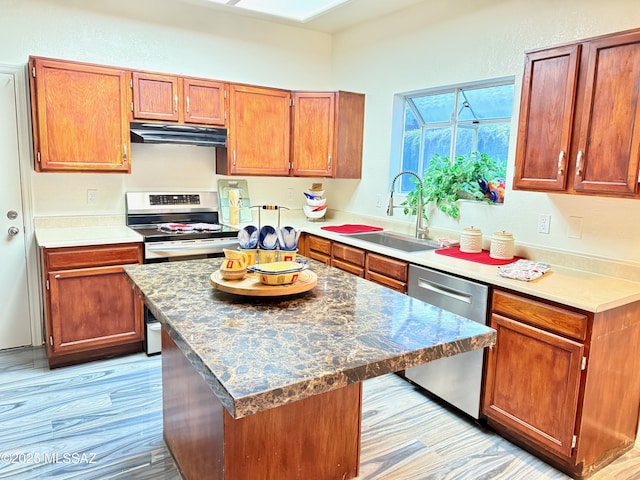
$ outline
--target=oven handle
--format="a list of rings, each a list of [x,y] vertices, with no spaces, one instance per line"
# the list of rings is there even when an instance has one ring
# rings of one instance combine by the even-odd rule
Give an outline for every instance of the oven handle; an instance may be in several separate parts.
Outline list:
[[[238,245],[238,241],[234,241],[230,242],[221,242],[213,244],[199,244],[196,246],[192,244],[188,245],[181,244],[173,245],[164,245],[160,247],[155,247],[151,244],[148,243],[146,247],[148,251],[156,253],[167,252],[185,251],[194,250],[203,250],[205,249],[213,251],[221,251],[222,248],[234,247]]]

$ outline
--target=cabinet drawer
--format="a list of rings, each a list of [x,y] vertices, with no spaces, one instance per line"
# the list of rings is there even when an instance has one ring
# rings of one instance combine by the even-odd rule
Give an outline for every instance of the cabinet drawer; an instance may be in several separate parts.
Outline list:
[[[366,258],[366,268],[368,273],[378,273],[396,280],[406,285],[408,277],[408,263],[406,262],[377,254],[369,252]]]
[[[365,279],[369,280],[402,293],[407,293],[407,283],[399,281],[390,277],[371,271],[367,271],[365,275]]]
[[[332,254],[333,258],[364,268],[365,264],[365,251],[360,249],[338,243],[334,243],[332,249]]]
[[[103,246],[67,247],[48,249],[44,249],[45,270],[54,270],[74,268],[93,267],[127,264],[142,263],[142,249],[141,244],[118,244]]]
[[[327,265],[331,265],[331,259],[330,255],[326,255],[326,254],[311,250],[310,249],[308,256],[312,259],[316,260],[323,263]]]
[[[498,290],[494,290],[493,294],[492,311],[516,319],[521,320],[531,325],[536,326],[555,333],[563,334],[576,339],[585,340],[588,326],[588,316],[583,314],[526,298]]]
[[[332,266],[350,273],[356,275],[363,278],[365,274],[364,267],[358,266],[351,263],[347,262],[334,258],[331,263]]]
[[[310,252],[313,251],[320,252],[330,256],[331,254],[331,241],[320,237],[314,236],[309,236],[308,241],[308,247]]]

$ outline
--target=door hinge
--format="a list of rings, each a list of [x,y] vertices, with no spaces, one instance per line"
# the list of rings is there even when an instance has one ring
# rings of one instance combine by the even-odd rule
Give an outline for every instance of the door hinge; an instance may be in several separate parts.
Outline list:
[[[32,75],[35,79],[36,75],[36,70],[35,66],[33,67],[32,68]]]
[[[39,151],[37,153],[37,162],[40,163],[41,161],[41,155]]]
[[[133,81],[131,77],[130,82],[130,88],[134,89],[133,88]]]
[[[572,449],[576,447],[577,440],[577,436],[575,435],[573,435],[572,440],[571,447]]]
[[[225,88],[224,93],[224,98],[227,98],[227,91]]]
[[[583,356],[582,358],[581,369],[583,372],[586,369],[587,359],[588,358]]]
[[[294,99],[290,99],[290,107],[294,107],[295,104]]]
[[[294,169],[294,165],[292,161],[290,161],[290,164],[289,169],[292,170]]]
[[[52,336],[49,337],[49,342],[52,347],[54,345]]]

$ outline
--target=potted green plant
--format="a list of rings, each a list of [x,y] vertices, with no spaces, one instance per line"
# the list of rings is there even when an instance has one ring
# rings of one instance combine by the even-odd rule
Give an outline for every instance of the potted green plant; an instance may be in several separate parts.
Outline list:
[[[408,193],[405,201],[400,204],[404,206],[405,214],[416,214],[418,195],[422,195],[424,206],[433,201],[438,209],[454,219],[459,219],[460,211],[457,201],[461,199],[473,200],[491,203],[501,203],[504,193],[504,180],[506,173],[506,165],[497,161],[486,154],[474,153],[464,156],[457,156],[452,163],[449,158],[436,155],[432,158],[423,176],[423,189],[414,181],[415,188]],[[426,207],[424,213],[424,218],[428,220]]]

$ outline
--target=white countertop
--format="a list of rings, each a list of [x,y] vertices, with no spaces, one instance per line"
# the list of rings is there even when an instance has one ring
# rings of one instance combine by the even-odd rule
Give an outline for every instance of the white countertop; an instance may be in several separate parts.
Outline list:
[[[583,268],[579,263],[568,268],[545,258],[532,258],[527,255],[521,255],[535,260],[550,262],[551,270],[535,281],[527,282],[497,276],[497,266],[487,265],[437,254],[433,251],[427,251],[411,253],[390,248],[320,229],[322,226],[339,225],[350,222],[329,221],[313,223],[305,221],[287,223],[309,233],[423,266],[432,268],[492,285],[498,286],[592,312],[600,312],[636,301],[640,301],[640,282],[627,280],[628,275],[613,275],[598,273],[589,270],[589,257]],[[110,224],[106,225],[70,223],[64,226],[49,225],[36,227],[35,233],[38,246],[48,248],[139,242],[143,241],[143,237],[123,224]],[[615,271],[617,267],[613,262],[610,271]]]
[[[640,301],[640,283],[616,277],[551,264],[551,270],[536,280],[527,282],[497,276],[497,266],[488,265],[438,254],[433,251],[413,252],[405,252],[353,238],[348,235],[339,234],[320,229],[320,227],[333,224],[328,222],[323,224],[307,224],[302,227],[303,231],[317,235],[346,244],[407,261],[414,264],[432,268],[489,284],[502,287],[592,312],[600,312],[636,301]]]
[[[51,248],[109,244],[143,242],[143,237],[131,229],[124,225],[111,225],[109,226],[84,226],[62,227],[36,228],[35,231],[36,240],[39,247]]]

